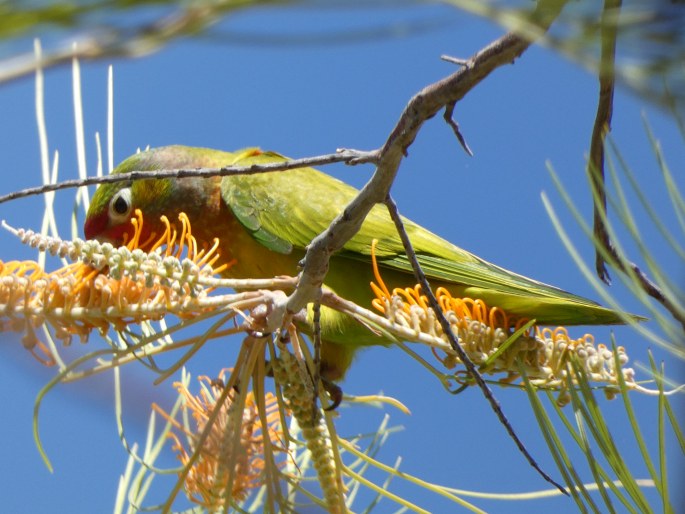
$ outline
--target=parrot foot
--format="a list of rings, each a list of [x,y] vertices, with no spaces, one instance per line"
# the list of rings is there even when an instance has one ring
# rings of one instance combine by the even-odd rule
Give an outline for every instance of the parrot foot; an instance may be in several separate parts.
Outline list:
[[[323,385],[324,389],[328,394],[332,403],[323,410],[327,411],[331,411],[335,410],[339,406],[343,399],[343,393],[342,388],[335,383],[321,376],[321,381]]]

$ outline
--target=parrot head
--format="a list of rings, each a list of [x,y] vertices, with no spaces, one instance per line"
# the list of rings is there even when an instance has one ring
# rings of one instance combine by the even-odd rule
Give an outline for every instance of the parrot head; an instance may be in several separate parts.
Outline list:
[[[155,178],[103,184],[97,189],[91,201],[84,225],[85,239],[95,239],[101,242],[109,242],[118,247],[132,237],[134,229],[131,220],[138,208],[142,213],[144,222],[140,240],[145,241],[153,234],[161,234],[165,228],[159,217],[164,214],[173,223],[181,212],[185,212],[191,220],[204,218],[209,219],[221,205],[219,177],[159,179]],[[125,173],[133,171],[148,172],[165,169],[187,169],[203,167],[214,167],[227,164],[232,154],[205,149],[176,146],[168,146],[141,152],[128,158],[113,170],[113,174]]]

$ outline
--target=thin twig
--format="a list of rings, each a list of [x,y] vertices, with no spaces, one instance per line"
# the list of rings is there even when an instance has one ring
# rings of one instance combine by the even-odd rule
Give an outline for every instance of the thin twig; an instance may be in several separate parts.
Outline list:
[[[315,416],[318,409],[319,389],[321,374],[321,349],[322,345],[321,336],[321,325],[320,321],[321,315],[321,304],[319,299],[312,304],[313,316],[312,315],[313,330],[313,344],[314,348],[313,369],[309,372],[312,376],[313,388],[313,403],[312,401],[313,416]]]
[[[454,64],[461,66],[467,66],[469,62],[469,60],[468,59],[458,58],[444,54],[440,56],[441,60]]]
[[[476,367],[460,344],[442,310],[420,265],[408,235],[405,229],[396,204],[389,194],[385,201],[388,210],[403,244],[405,252],[411,263],[416,280],[420,285],[423,293],[428,299],[429,303],[453,349],[486,398],[497,417],[528,462],[544,479],[555,486],[563,493],[568,495],[568,491],[543,471],[527,449],[516,433],[490,388],[486,383]]]
[[[134,171],[103,176],[68,180],[53,184],[46,184],[13,192],[0,196],[0,204],[17,199],[59,190],[109,183],[154,179],[242,175],[279,171],[283,171],[305,167],[323,165],[342,162],[348,164],[360,164],[374,161],[374,154],[361,151],[342,149],[335,153],[286,161],[263,164],[255,164],[248,166],[229,166],[218,168],[172,169],[163,169],[151,171]]]
[[[446,106],[443,118],[448,124],[452,129],[460,144],[464,150],[469,156],[473,157],[473,153],[462,134],[458,124],[453,118],[453,114],[456,102],[452,102]]]

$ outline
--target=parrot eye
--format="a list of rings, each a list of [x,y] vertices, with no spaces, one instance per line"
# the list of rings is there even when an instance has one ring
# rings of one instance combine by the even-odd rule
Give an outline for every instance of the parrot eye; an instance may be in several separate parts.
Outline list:
[[[131,192],[130,188],[123,188],[114,195],[110,201],[109,206],[109,214],[111,219],[115,221],[125,221],[128,217],[132,209],[132,205]]]

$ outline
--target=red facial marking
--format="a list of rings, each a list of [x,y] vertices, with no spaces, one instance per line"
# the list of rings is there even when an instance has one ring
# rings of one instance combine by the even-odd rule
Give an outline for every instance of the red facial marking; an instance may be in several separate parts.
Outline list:
[[[96,239],[102,242],[107,241],[117,246],[123,244],[124,240],[124,235],[127,234],[126,241],[130,240],[133,235],[133,226],[129,220],[117,225],[109,227],[109,216],[107,212],[87,217],[84,226],[84,234],[86,239]]]
[[[106,211],[99,214],[88,216],[84,225],[84,235],[87,240],[94,239],[99,236],[103,235],[108,225],[108,214]]]
[[[104,233],[102,235],[107,238],[110,242],[116,246],[123,245],[125,240],[126,242],[130,241],[134,233],[134,228],[129,219],[125,222],[118,225],[112,227]],[[123,236],[126,234],[126,237]]]

